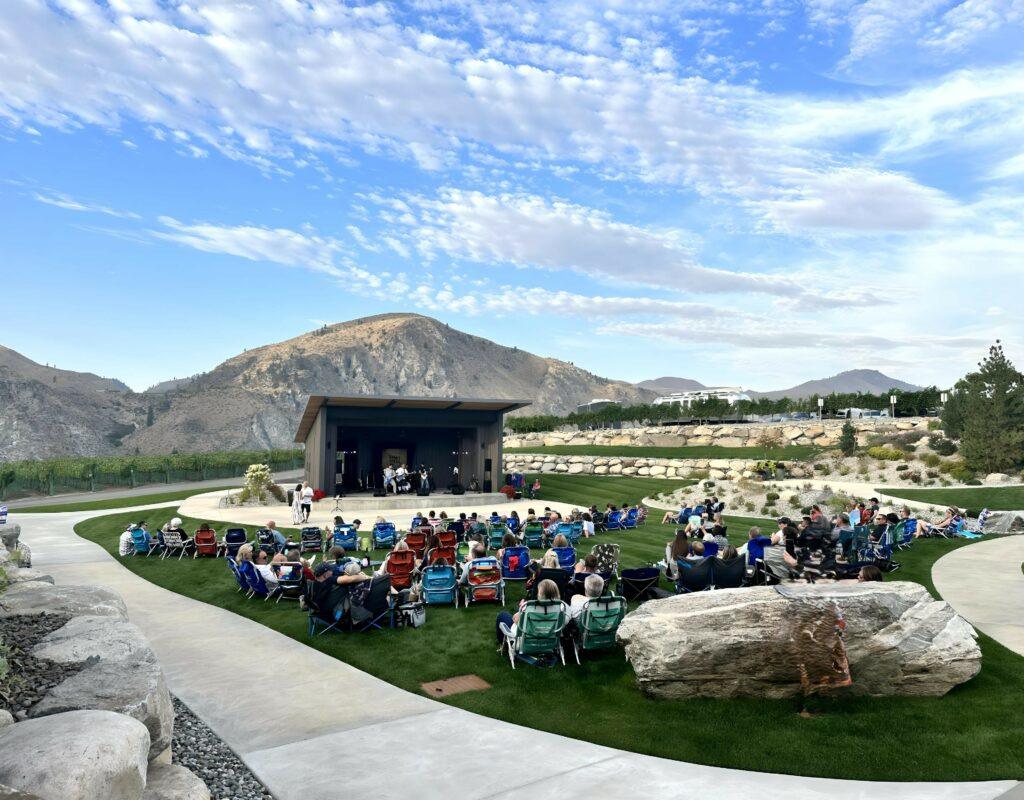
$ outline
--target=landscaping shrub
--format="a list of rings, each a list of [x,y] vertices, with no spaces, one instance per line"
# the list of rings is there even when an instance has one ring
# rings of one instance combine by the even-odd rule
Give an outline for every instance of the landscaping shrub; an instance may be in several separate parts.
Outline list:
[[[911,470],[906,473],[905,477],[912,482],[918,484],[922,482],[922,473],[917,470]]]
[[[939,456],[934,453],[928,453],[921,456],[921,461],[928,467],[937,467],[941,464],[942,460]]]
[[[765,497],[765,502],[770,505],[774,504],[781,496],[776,492],[768,492]]]
[[[941,421],[937,419],[933,419],[928,421],[927,426],[928,431],[941,430],[942,426]]]
[[[957,452],[957,447],[955,443],[949,439],[942,437],[937,437],[930,442],[929,447],[936,453],[941,456],[950,456]]]
[[[896,471],[901,472],[906,471],[910,469],[909,464],[903,463],[896,466]]]
[[[899,450],[883,446],[873,446],[868,448],[867,454],[873,458],[881,460],[899,461],[905,459],[905,454]]]
[[[702,470],[695,470],[691,471],[687,477],[692,480],[700,480],[708,478],[710,473],[708,469]]]
[[[857,448],[856,431],[851,422],[847,420],[842,427],[838,447],[844,456],[850,456],[854,454]]]
[[[963,483],[967,483],[976,477],[975,473],[962,461],[946,461],[939,468],[941,472],[949,476],[954,482]]]

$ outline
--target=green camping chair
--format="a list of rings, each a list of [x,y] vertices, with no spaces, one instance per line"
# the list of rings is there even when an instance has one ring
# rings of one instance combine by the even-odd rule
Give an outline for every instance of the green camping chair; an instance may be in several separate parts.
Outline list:
[[[576,623],[572,639],[577,663],[581,664],[580,651],[593,651],[611,648],[616,644],[616,632],[627,611],[626,601],[622,596],[609,595],[587,601]]]
[[[565,665],[564,652],[561,645],[561,635],[568,621],[565,605],[559,600],[534,600],[526,603],[520,612],[515,634],[502,622],[501,629],[505,637],[502,646],[514,670],[518,659],[526,663],[545,665],[553,664],[557,658]]]

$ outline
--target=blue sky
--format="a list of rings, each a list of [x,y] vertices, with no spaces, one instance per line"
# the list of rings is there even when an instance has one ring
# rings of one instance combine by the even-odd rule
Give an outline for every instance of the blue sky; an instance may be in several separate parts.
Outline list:
[[[776,0],[537,3],[457,2],[349,4],[324,0],[181,3],[152,0],[8,0],[0,5],[0,241],[6,324],[0,342],[39,361],[121,378],[136,388],[209,369],[242,349],[288,338],[322,324],[388,311],[419,311],[477,334],[631,381],[668,374],[768,390],[853,367],[875,367],[909,381],[946,384],[972,366],[997,336],[1023,362],[1019,309],[1024,298],[1024,0]]]

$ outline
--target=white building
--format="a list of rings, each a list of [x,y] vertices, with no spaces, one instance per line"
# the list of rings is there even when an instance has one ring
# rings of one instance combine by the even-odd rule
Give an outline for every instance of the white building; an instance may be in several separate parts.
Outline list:
[[[658,397],[652,403],[656,405],[669,404],[678,404],[682,407],[688,408],[695,402],[710,400],[724,400],[733,405],[742,400],[750,400],[751,398],[747,391],[741,387],[710,387],[703,389],[678,392]]]

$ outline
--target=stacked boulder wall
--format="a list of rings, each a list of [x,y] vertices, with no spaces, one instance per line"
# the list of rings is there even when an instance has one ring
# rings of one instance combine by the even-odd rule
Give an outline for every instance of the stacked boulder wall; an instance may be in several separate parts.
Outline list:
[[[150,736],[143,724],[126,716],[105,711],[90,710],[73,712],[20,722],[0,730],[0,784],[51,800],[98,800],[139,800],[145,787]]]
[[[973,628],[946,603],[933,599],[924,587],[910,582],[794,585],[723,590],[682,595],[648,602],[626,616],[617,632],[643,691],[650,696],[667,699],[755,697],[780,699],[827,688],[868,696],[940,696],[979,673],[981,656]]]
[[[50,690],[43,699],[31,708],[30,717],[38,717],[81,709],[102,709],[129,715],[146,725],[150,738],[150,758],[157,758],[171,746],[174,712],[164,675],[151,648],[139,629],[128,621],[116,616],[80,616],[44,637],[33,650],[33,656],[65,664],[80,664],[83,668]]]

